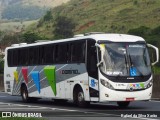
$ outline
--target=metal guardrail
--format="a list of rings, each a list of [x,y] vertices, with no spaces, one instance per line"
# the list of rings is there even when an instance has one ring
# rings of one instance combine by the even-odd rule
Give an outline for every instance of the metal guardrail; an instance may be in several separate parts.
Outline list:
[[[3,91],[4,89],[4,82],[3,75],[0,75],[0,91]]]
[[[153,80],[153,87],[152,98],[159,98],[160,100],[160,75],[154,75]]]

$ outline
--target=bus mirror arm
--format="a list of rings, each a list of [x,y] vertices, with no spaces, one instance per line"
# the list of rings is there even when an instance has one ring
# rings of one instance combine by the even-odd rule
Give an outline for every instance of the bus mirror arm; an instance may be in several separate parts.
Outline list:
[[[156,61],[152,63],[152,66],[159,62],[159,49],[156,47],[150,44],[147,44],[148,47],[153,48],[156,52]]]
[[[101,49],[100,45],[96,43],[95,42],[95,46]]]
[[[102,50],[100,45],[96,43],[95,42],[95,46],[99,48],[101,50]],[[98,67],[103,63],[102,59],[98,64],[97,62],[97,67]]]

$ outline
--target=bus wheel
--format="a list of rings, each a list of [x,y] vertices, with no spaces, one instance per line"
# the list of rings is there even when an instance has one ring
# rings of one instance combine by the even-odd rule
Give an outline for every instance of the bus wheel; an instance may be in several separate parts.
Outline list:
[[[26,86],[23,86],[21,90],[22,101],[25,102],[29,102],[28,91]]]
[[[118,106],[121,108],[125,108],[129,106],[130,102],[117,102]]]
[[[77,102],[76,100],[76,102],[79,107],[87,107],[90,103],[91,102],[85,101],[84,96],[83,90],[81,89],[80,88],[77,92],[76,97]]]

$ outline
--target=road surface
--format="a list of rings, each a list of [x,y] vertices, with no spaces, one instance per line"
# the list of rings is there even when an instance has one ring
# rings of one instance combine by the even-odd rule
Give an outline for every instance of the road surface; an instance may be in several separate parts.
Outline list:
[[[28,116],[33,117],[42,117],[47,119],[51,119],[55,118],[57,120],[107,120],[105,119],[112,120],[156,120],[160,119],[160,101],[154,101],[154,100],[146,102],[142,101],[134,102],[132,102],[128,108],[123,109],[118,107],[117,104],[113,103],[91,103],[90,107],[84,108],[80,108],[76,106],[71,102],[60,103],[56,103],[52,100],[48,99],[42,99],[34,103],[23,103],[20,96],[11,96],[5,93],[1,92],[0,93],[0,112],[3,112],[3,116],[5,116],[8,111],[12,116],[13,117],[24,117]]]

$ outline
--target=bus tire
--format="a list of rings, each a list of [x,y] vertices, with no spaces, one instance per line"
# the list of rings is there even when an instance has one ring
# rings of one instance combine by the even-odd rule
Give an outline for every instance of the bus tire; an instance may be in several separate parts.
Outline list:
[[[29,102],[28,92],[27,87],[23,85],[21,88],[21,93],[22,101],[25,102]]]
[[[121,102],[117,102],[118,106],[121,108],[125,108],[129,106],[130,102],[129,101],[125,102],[119,101]]]
[[[79,87],[77,91],[76,89],[76,93],[74,90],[74,103],[80,107],[85,107],[89,106],[90,102],[86,101],[85,101],[84,97],[84,93],[82,89]]]

